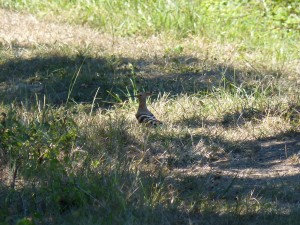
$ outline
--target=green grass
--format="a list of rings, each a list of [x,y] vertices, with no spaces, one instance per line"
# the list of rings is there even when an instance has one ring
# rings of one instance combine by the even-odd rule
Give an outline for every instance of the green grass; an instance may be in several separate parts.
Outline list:
[[[300,14],[298,1],[283,2],[265,1],[214,1],[210,0],[202,1],[184,1],[180,0],[172,1],[138,1],[134,0],[122,1],[118,0],[110,1],[26,1],[16,1],[1,1],[1,6],[14,9],[20,9],[35,13],[42,17],[51,18],[57,18],[61,21],[90,25],[106,32],[118,35],[150,35],[160,33],[171,33],[172,36],[183,37],[193,35],[197,35],[222,44],[227,44],[231,43],[237,45],[240,51],[247,53],[259,48],[259,51],[262,51],[264,56],[270,55],[271,59],[288,61],[296,59],[299,54],[297,47],[300,38],[299,31]]]
[[[0,36],[0,111],[8,114],[5,119],[1,115],[0,134],[0,224],[88,224],[262,224],[286,224],[295,225],[299,223],[299,137],[300,114],[298,52],[299,31],[296,23],[299,19],[298,2],[251,1],[170,1],[1,1],[1,6],[23,12],[17,13],[3,10],[3,32]],[[134,115],[138,107],[137,100],[131,95],[144,90],[155,90],[156,94],[148,100],[149,108],[165,125],[155,129],[138,125]],[[44,22],[40,23],[24,12],[32,13]],[[84,24],[96,28],[101,32],[81,26]],[[24,23],[22,29],[17,25]]]
[[[262,139],[299,131],[299,124],[294,126],[289,123],[290,119],[283,116],[284,112],[290,112],[290,108],[283,105],[269,105],[271,99],[265,96],[244,98],[240,95],[214,91],[210,96],[201,97],[201,104],[197,95],[193,96],[182,95],[171,99],[167,95],[149,105],[156,110],[156,115],[168,125],[160,129],[150,129],[137,125],[133,115],[137,105],[132,103],[90,116],[79,108],[68,109],[43,106],[40,111],[26,111],[21,108],[13,108],[8,111],[7,128],[1,139],[1,146],[7,167],[14,172],[17,168],[17,183],[10,188],[6,187],[1,191],[2,212],[2,220],[9,224],[21,218],[28,218],[35,224],[53,223],[58,224],[113,224],[117,223],[134,224],[144,223],[149,224],[186,223],[190,220],[197,222],[201,216],[201,224],[205,224],[209,221],[220,224],[246,224],[254,219],[259,224],[269,223],[282,224],[285,211],[288,209],[290,224],[295,224],[299,216],[296,209],[283,208],[285,202],[293,199],[292,186],[297,191],[297,185],[285,184],[283,180],[270,190],[270,184],[263,182],[255,188],[251,184],[251,178],[247,178],[243,181],[236,179],[236,175],[218,175],[213,171],[186,173],[180,172],[180,168],[187,170],[191,167],[204,166],[225,158],[230,158],[230,154],[239,155],[255,154],[255,143],[247,143],[257,139]],[[244,111],[243,123],[239,123],[232,112],[236,112],[241,115],[241,111],[249,108],[255,113],[247,117]],[[189,107],[200,104],[201,108]],[[218,179],[225,183],[218,185]],[[232,116],[228,120],[228,111]]]

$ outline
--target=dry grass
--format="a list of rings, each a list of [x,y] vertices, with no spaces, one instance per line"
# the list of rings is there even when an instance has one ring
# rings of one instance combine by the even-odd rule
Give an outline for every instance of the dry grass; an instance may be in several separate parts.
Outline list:
[[[0,9],[1,14],[2,44],[7,46],[14,45],[15,54],[26,58],[26,48],[43,45],[71,46],[84,49],[92,48],[97,52],[98,56],[105,55],[118,55],[135,59],[144,58],[153,59],[169,55],[188,56],[187,63],[193,63],[200,59],[211,64],[214,61],[216,65],[224,64],[228,67],[233,67],[240,70],[275,71],[278,73],[295,75],[299,74],[299,62],[295,61],[279,61],[269,58],[261,59],[266,56],[257,51],[246,53],[240,53],[238,45],[223,45],[216,43],[212,43],[207,40],[192,36],[184,39],[177,40],[171,37],[167,37],[163,35],[153,36],[146,38],[141,36],[135,37],[121,37],[106,34],[86,26],[80,26],[57,23],[50,21],[43,21],[39,20],[33,15],[31,15]],[[28,54],[32,56],[32,49]],[[168,57],[164,60],[168,63]]]
[[[102,33],[91,28],[38,20],[34,16],[0,9],[1,45],[1,95],[4,99],[0,110],[8,113],[7,130],[2,132],[1,149],[3,156],[1,171],[0,218],[6,224],[12,224],[21,219],[29,224],[236,224],[297,224],[299,220],[299,121],[298,74],[299,62],[262,61],[262,55],[255,51],[248,54],[240,53],[237,46],[231,45],[224,46],[196,37],[177,40],[163,36],[141,37],[118,37]],[[149,108],[165,125],[157,129],[151,129],[138,125],[134,115],[137,108],[137,100],[127,96],[138,90],[154,88],[159,91],[157,96],[149,101]],[[14,188],[9,187],[17,164],[20,162]],[[74,87],[69,104],[64,104],[73,81]],[[40,92],[32,91],[32,85],[37,84],[44,86]],[[6,170],[11,173],[7,181]],[[7,153],[18,152],[16,156]],[[99,86],[99,94],[94,96]],[[74,77],[78,74],[76,83]]]

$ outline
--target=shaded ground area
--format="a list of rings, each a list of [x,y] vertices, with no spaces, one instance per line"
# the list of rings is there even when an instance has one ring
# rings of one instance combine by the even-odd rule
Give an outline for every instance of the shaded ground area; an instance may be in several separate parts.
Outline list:
[[[35,58],[25,59],[13,59],[0,65],[1,70],[0,77],[1,82],[0,87],[0,91],[4,102],[15,100],[20,101],[34,97],[36,93],[47,96],[47,100],[51,103],[58,104],[65,102],[69,93],[72,92],[71,96],[74,101],[80,103],[91,103],[98,87],[100,91],[98,95],[101,99],[98,104],[113,100],[107,92],[119,94],[123,101],[126,97],[127,92],[132,92],[134,88],[141,90],[153,90],[157,92],[165,92],[175,95],[182,93],[192,94],[199,92],[207,93],[218,87],[228,87],[233,83],[246,89],[252,88],[256,81],[252,79],[252,83],[245,82],[249,76],[250,72],[234,71],[230,68],[223,66],[216,68],[205,69],[203,63],[199,61],[195,64],[191,65],[177,62],[173,62],[168,65],[160,65],[160,61],[164,58],[154,59],[140,59],[124,58],[112,56],[95,58],[83,54],[79,56],[68,56],[70,57],[56,55],[50,56],[40,56]],[[181,61],[187,61],[189,57],[181,57]],[[10,73],[12,76],[5,76]],[[272,81],[266,80],[266,82],[273,82]]]
[[[244,89],[263,88],[269,88],[273,90],[277,88],[278,79],[282,76],[281,72],[266,68],[264,72],[269,75],[264,75],[247,62],[241,63],[234,60],[239,57],[234,47],[228,46],[223,47],[219,46],[209,45],[203,40],[186,40],[182,42],[174,40],[165,40],[159,37],[151,37],[144,39],[137,37],[128,38],[114,37],[86,27],[38,21],[34,16],[12,12],[1,9],[1,54],[10,60],[1,61],[0,88],[2,98],[10,102],[16,98],[23,101],[27,98],[35,98],[35,93],[46,94],[48,102],[56,104],[64,103],[69,96],[75,102],[91,103],[99,87],[97,103],[114,101],[108,92],[119,94],[123,101],[127,90],[137,89],[142,90],[153,90],[175,94],[182,93],[209,92],[215,88],[227,86],[230,88],[236,86]],[[290,88],[298,85],[294,81],[283,78],[281,87],[286,87]]]

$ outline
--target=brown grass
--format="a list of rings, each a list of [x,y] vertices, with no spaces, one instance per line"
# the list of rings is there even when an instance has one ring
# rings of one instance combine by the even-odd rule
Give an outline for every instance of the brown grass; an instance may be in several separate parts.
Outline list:
[[[153,130],[138,125],[134,117],[137,106],[136,102],[130,98],[110,108],[100,107],[90,116],[90,105],[79,104],[70,115],[79,127],[83,144],[72,150],[90,154],[95,165],[92,170],[100,174],[105,173],[97,170],[97,162],[104,164],[111,160],[111,165],[116,166],[113,162],[122,159],[127,171],[145,174],[145,178],[155,178],[160,174],[165,177],[161,190],[158,182],[150,187],[157,196],[152,196],[150,204],[153,208],[176,205],[178,211],[162,212],[166,217],[165,224],[175,224],[179,221],[196,224],[204,217],[214,223],[224,224],[229,221],[235,221],[234,217],[241,219],[241,224],[261,224],[259,219],[269,211],[283,217],[297,209],[299,202],[299,147],[300,143],[299,128],[299,112],[293,104],[299,105],[297,80],[300,74],[298,62],[289,62],[263,61],[259,52],[239,53],[238,46],[213,43],[198,37],[190,37],[183,40],[178,40],[160,35],[147,38],[141,37],[118,37],[102,33],[88,27],[57,23],[55,18],[49,21],[41,21],[30,15],[0,9],[0,28],[1,54],[7,62],[21,59],[24,67],[33,66],[26,61],[41,55],[63,55],[71,58],[85,51],[89,57],[100,58],[108,58],[114,56],[126,58],[113,69],[113,75],[121,76],[131,71],[131,61],[138,68],[137,76],[151,83],[147,87],[163,85],[172,87],[172,93],[159,93],[158,97],[149,102],[149,109],[166,124],[161,128]],[[239,91],[239,87],[233,91],[222,90],[222,77],[240,80],[240,89],[258,86],[260,97],[253,95],[248,96]],[[120,186],[121,193],[126,192],[128,202],[139,202],[137,193],[142,191],[137,181],[133,186]],[[192,84],[204,85],[203,92],[192,94],[184,89]],[[269,88],[274,94],[277,87],[282,87],[285,93],[274,96],[262,93]],[[31,111],[30,107],[21,107],[20,116],[24,121]],[[3,92],[7,90],[6,86],[13,87],[12,80],[8,77],[2,81]],[[7,183],[5,168],[0,174],[1,182]],[[8,111],[10,104],[2,104],[1,111]],[[85,170],[80,160],[75,171]],[[290,86],[291,90],[279,84],[285,80]],[[75,219],[81,211],[73,210]],[[90,73],[95,74],[98,70],[91,68]],[[259,77],[264,75],[263,79],[255,79],[252,75]],[[87,67],[95,62],[91,58]],[[182,51],[177,52],[178,46],[183,47]],[[178,93],[176,87],[180,87],[182,93]],[[83,84],[76,92],[85,88]],[[291,108],[295,109],[296,113],[291,113]],[[28,78],[40,75],[32,74]],[[233,219],[225,215],[233,215]],[[251,217],[256,216],[253,223]],[[89,193],[91,198],[95,193]],[[215,214],[220,217],[214,219]],[[38,82],[47,82],[42,79]]]

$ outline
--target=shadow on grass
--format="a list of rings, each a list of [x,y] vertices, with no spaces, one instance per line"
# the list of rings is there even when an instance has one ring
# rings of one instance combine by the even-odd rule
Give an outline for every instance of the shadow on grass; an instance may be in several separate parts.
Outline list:
[[[15,100],[18,102],[34,102],[36,99],[36,93],[42,99],[44,94],[49,104],[61,104],[66,102],[68,98],[72,101],[78,103],[91,103],[96,96],[96,104],[100,106],[107,105],[107,102],[117,102],[109,93],[115,93],[119,95],[122,100],[126,99],[126,94],[132,94],[136,87],[139,91],[146,90],[153,90],[175,94],[184,93],[191,94],[197,92],[209,92],[216,87],[231,86],[228,84],[233,84],[237,86],[243,86],[247,89],[252,89],[257,81],[261,82],[263,76],[254,71],[239,71],[225,65],[213,65],[212,62],[203,62],[188,56],[175,56],[167,58],[141,59],[136,60],[129,58],[110,56],[103,58],[99,58],[87,56],[83,53],[78,53],[78,55],[69,56],[53,55],[43,56],[34,58],[24,59],[19,58],[10,60],[0,65],[0,94],[4,103],[9,103]],[[94,95],[99,87],[98,96]]]
[[[244,169],[259,168],[264,169],[269,168],[286,160],[291,157],[299,155],[300,139],[300,132],[296,131],[287,131],[289,132],[284,132],[277,135],[265,138],[260,138],[249,141],[234,141],[226,140],[222,137],[218,136],[194,135],[191,141],[191,136],[187,135],[186,137],[176,138],[165,137],[166,139],[172,141],[173,144],[181,145],[183,150],[175,152],[181,160],[183,152],[189,153],[194,148],[192,155],[203,151],[201,154],[212,156],[212,158],[206,158],[202,156],[189,156],[193,158],[193,163],[189,164],[175,164],[172,166],[177,167],[190,167],[199,160],[211,163],[216,167],[222,170],[227,168],[232,170],[239,169]],[[219,159],[226,155],[230,155],[234,158],[229,161],[224,162]],[[219,153],[220,157],[217,157]]]
[[[259,186],[255,185],[245,188],[242,183],[229,176],[222,176],[218,178],[223,185],[211,184],[211,180],[216,179],[214,173],[203,176],[186,176],[176,179],[162,175],[151,175],[147,173],[141,173],[139,178],[133,173],[122,171],[112,171],[108,174],[103,171],[98,173],[75,177],[67,177],[56,179],[46,182],[38,182],[38,177],[32,180],[27,180],[27,188],[21,187],[15,190],[3,186],[0,191],[0,217],[4,224],[15,224],[18,220],[26,218],[34,224],[84,224],[88,225],[97,224],[216,224],[229,224],[286,224],[297,225],[300,218],[299,210],[295,208],[290,210],[290,206],[297,203],[300,199],[294,199],[293,189],[287,189],[288,184]],[[257,183],[257,180],[242,180],[245,184],[250,182]],[[267,178],[266,182],[272,183],[275,178]],[[290,177],[291,180],[299,177]],[[290,204],[284,208],[280,207]]]
[[[280,206],[286,204],[297,205],[300,200],[295,194],[299,189],[292,189],[289,181],[299,180],[299,173],[292,176],[259,179],[251,178],[244,178],[212,172],[205,175],[174,177],[161,176],[154,178],[149,174],[143,173],[138,176],[129,171],[129,166],[125,164],[125,169],[106,174],[108,167],[91,178],[87,171],[80,177],[69,178],[66,174],[60,174],[57,183],[50,179],[43,184],[38,182],[21,189],[12,190],[4,185],[0,193],[0,219],[9,224],[14,224],[17,219],[26,217],[36,219],[38,224],[186,224],[254,224],[295,224],[299,223],[299,211],[292,210],[285,214],[282,209],[276,211],[271,203],[276,202]],[[256,81],[261,79],[260,75],[246,83],[252,72],[237,71],[224,65],[211,66],[209,69],[206,64],[189,57],[174,57],[166,63],[162,63],[163,59],[136,60],[111,56],[106,58],[95,58],[79,55],[73,57],[51,56],[29,59],[16,59],[0,65],[1,95],[4,103],[34,101],[37,95],[41,99],[44,94],[50,104],[58,105],[66,102],[68,97],[76,103],[91,103],[99,87],[96,104],[103,106],[116,101],[108,92],[119,94],[122,100],[128,92],[133,93],[134,85],[140,90],[156,90],[173,94],[202,92],[208,93],[215,87],[223,87],[231,83],[251,89]],[[299,133],[288,132],[271,138],[240,142],[234,142],[211,136],[193,136],[194,144],[203,141],[204,147],[217,146],[232,154],[247,153],[249,157],[245,159],[240,159],[238,164],[231,162],[209,161],[220,171],[228,169],[233,171],[238,169],[271,168],[274,162],[285,157],[287,148],[289,154],[297,153],[297,147],[300,140]],[[106,135],[102,142],[107,144],[111,154],[127,155],[125,149],[117,145],[118,141],[123,144],[134,140],[122,129],[115,131],[113,122],[111,131],[98,129]],[[183,169],[201,163],[201,159],[193,156],[192,161],[176,162],[178,155],[182,159],[186,156],[178,151],[171,162],[173,169]],[[180,140],[176,137],[160,137],[166,142],[168,138],[172,143],[182,146],[181,150],[190,151],[192,145],[190,137],[184,137]],[[223,123],[225,127],[234,122],[240,115],[232,114],[225,117]],[[250,110],[247,118],[252,119],[261,116]],[[214,125],[215,121],[202,121],[197,125],[206,124]],[[256,205],[255,200],[260,198],[261,205]],[[192,124],[188,117],[183,123]],[[122,136],[119,140],[112,139],[112,137]],[[256,196],[250,195],[254,189]],[[101,146],[93,146],[94,149],[101,148]],[[63,180],[72,180],[67,184]],[[250,163],[261,160],[261,163]]]
[[[284,207],[287,203],[293,208],[297,208],[300,201],[300,192],[298,186],[298,180],[300,180],[299,150],[300,144],[300,133],[295,131],[289,131],[267,138],[261,138],[251,141],[232,141],[216,136],[197,135],[181,137],[164,137],[173,144],[168,151],[169,156],[161,159],[161,163],[167,164],[169,169],[173,171],[177,176],[177,180],[173,182],[177,188],[179,193],[182,193],[182,200],[192,199],[194,200],[199,192],[203,196],[213,199],[234,203],[236,199],[244,199],[250,196],[252,192],[256,194],[253,198],[262,199],[267,202],[273,202],[278,201],[278,207]],[[175,144],[176,148],[172,148]]]
[[[220,173],[213,170],[205,174],[190,174],[184,173],[174,176],[164,172],[164,168],[155,167],[155,169],[139,170],[139,165],[143,163],[138,159],[139,163],[132,162],[128,152],[125,148],[132,139],[120,121],[111,121],[107,129],[100,126],[93,133],[98,134],[104,139],[99,146],[87,146],[89,150],[87,159],[76,173],[62,173],[59,166],[56,173],[50,162],[49,167],[52,171],[47,172],[47,160],[43,167],[44,173],[38,168],[31,172],[31,178],[23,178],[15,190],[2,184],[0,191],[0,219],[7,224],[14,224],[20,219],[28,218],[36,224],[165,224],[187,224],[191,222],[195,224],[250,224],[254,221],[258,224],[266,224],[270,223],[279,224],[287,218],[291,224],[297,224],[300,215],[296,207],[300,200],[299,191],[295,185],[295,180],[299,180],[299,174],[283,177],[273,177],[259,178],[243,177],[237,171],[233,174]],[[204,140],[204,144],[210,145],[214,143],[230,150],[230,143],[215,137],[195,136],[194,141]],[[247,163],[241,167],[231,163],[225,165],[220,162],[210,162],[220,171],[240,169],[242,168],[251,169],[253,165]],[[172,142],[184,145],[190,150],[188,137],[183,137],[180,142],[174,142],[175,137],[170,137]],[[185,169],[174,163],[172,169]],[[192,168],[196,161],[184,166]],[[271,165],[260,165],[261,169]],[[288,216],[283,212],[290,209]],[[72,165],[76,165],[76,160],[72,160]],[[282,207],[288,204],[291,209]],[[281,135],[290,137],[291,133]],[[295,142],[299,134],[295,133]],[[79,155],[78,160],[85,159]],[[148,166],[149,161],[143,166]],[[89,141],[83,138],[83,142]]]

